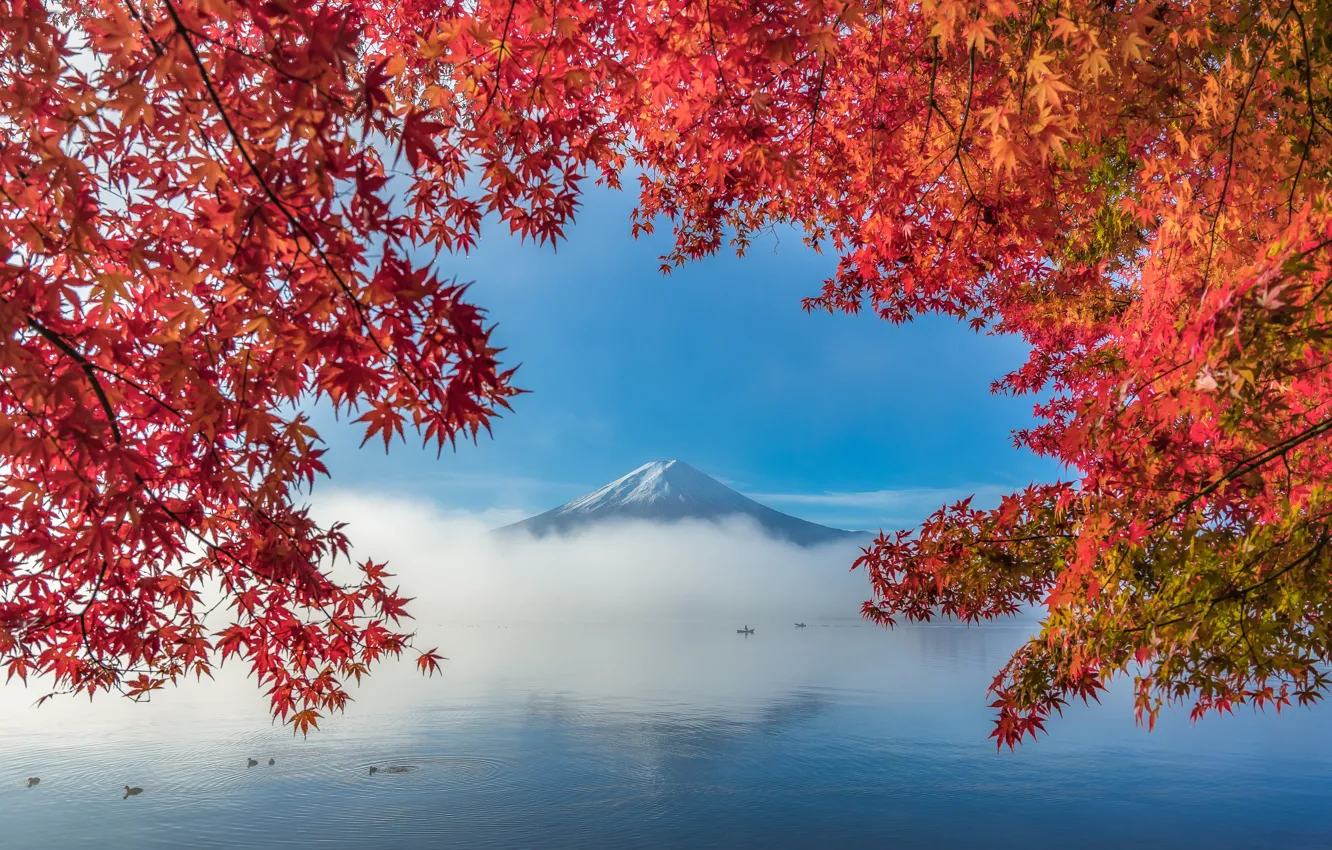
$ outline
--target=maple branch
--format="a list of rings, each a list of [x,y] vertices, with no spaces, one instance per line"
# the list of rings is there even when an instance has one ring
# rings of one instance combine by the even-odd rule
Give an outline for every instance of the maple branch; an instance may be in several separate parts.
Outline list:
[[[556,17],[557,0],[552,0],[550,12],[550,29],[545,43],[542,48],[539,60],[536,67],[532,73],[532,83],[526,96],[530,107],[523,113],[528,117],[532,115],[536,105],[539,101],[541,74],[558,32],[556,25],[557,15]]]
[[[214,553],[223,555],[236,566],[255,575],[253,568],[223,545],[205,537],[168,506],[162,500],[151,488],[150,483],[140,478],[139,482],[150,499],[174,522],[189,535]],[[302,546],[289,529],[269,516],[242,493],[242,497],[253,512],[287,539],[295,552],[299,553],[304,564],[318,581],[311,581],[312,586],[322,585],[326,596],[330,587],[345,592],[348,588],[338,586],[324,575],[317,565],[306,554]],[[364,642],[346,629],[339,620],[324,607],[324,600],[312,595],[312,601],[325,618],[324,622],[334,627],[354,646],[360,649],[366,649]],[[259,577],[266,581],[298,591],[303,589],[293,583],[287,582],[274,573]],[[311,592],[313,587],[305,587],[306,592]],[[406,647],[411,648],[410,635]],[[215,461],[222,462],[214,453]]]
[[[205,537],[191,526],[146,486],[144,490],[158,507],[184,531],[212,552],[223,555],[236,566],[255,575],[252,568],[227,548]],[[363,650],[367,646],[344,626],[339,619],[328,612],[320,599],[312,598],[319,611],[324,614],[326,624],[332,625],[351,645]],[[275,574],[260,577],[265,581],[297,591],[303,589],[285,581]],[[322,578],[327,579],[316,568],[315,572]],[[410,647],[410,642],[405,645]]]
[[[165,47],[153,35],[149,26],[133,0],[125,0],[126,5],[130,12],[132,18],[138,25],[144,36],[151,45],[158,59],[165,58]],[[214,143],[194,115],[188,115],[190,123],[198,133],[205,149],[214,155],[218,160],[223,162],[226,158],[220,149],[215,148]],[[236,254],[240,249],[238,244]]]
[[[247,166],[268,197],[298,231],[309,240],[339,284],[346,290],[347,286],[324,252],[320,244],[286,206],[276,194],[258,167],[239,133],[233,124],[227,111],[223,105],[197,49],[190,37],[190,31],[181,20],[171,0],[162,0],[175,24],[176,31],[185,43],[199,72],[210,98],[218,111],[219,116]]]
[[[1244,598],[1256,590],[1275,581],[1282,576],[1316,559],[1326,548],[1330,540],[1329,531],[1325,524],[1320,531],[1319,537],[1313,546],[1287,565],[1271,574],[1265,578],[1247,587],[1234,591],[1239,598]]]
[[[65,462],[66,466],[93,496],[101,497],[98,486],[88,478],[83,469],[84,464],[76,463],[65,448],[64,441],[57,440],[44,419],[23,400],[7,376],[0,372],[0,382],[8,391],[10,396],[31,422],[35,424],[42,434],[51,444]]]
[[[976,50],[974,45],[969,52],[968,57],[969,74],[967,95],[963,113],[957,133],[957,139],[953,158],[958,164],[965,183],[972,197],[976,196],[971,184],[961,157],[962,147],[965,140],[965,134],[974,93],[975,76],[975,62]]]
[[[1068,533],[1054,533],[1052,534],[1036,534],[1018,537],[1006,538],[978,538],[974,541],[980,544],[1003,545],[1030,542],[1053,540],[1075,540],[1076,535]]]
[[[1242,588],[1234,587],[1225,593],[1200,599],[1192,599],[1181,602],[1166,609],[1164,613],[1171,613],[1207,604],[1209,611],[1219,603],[1238,599],[1242,600],[1255,591],[1273,582],[1317,558],[1332,540],[1328,529],[1325,525],[1320,531],[1319,537],[1311,547],[1293,560],[1264,578]],[[1189,614],[1183,614],[1170,620],[1148,623],[1133,629],[1129,629],[1126,633],[1144,631],[1148,628],[1160,628],[1189,620]],[[1249,562],[1250,567],[1256,565],[1257,560],[1280,545],[1274,543]]]
[[[87,614],[96,600],[109,565],[104,557],[101,568],[88,601],[80,612],[78,618],[80,626],[80,638],[85,653],[98,667],[105,674],[110,673],[115,674],[112,678],[115,687],[121,694],[126,695],[121,679],[125,671],[118,667],[106,664],[100,654],[94,651],[88,641]]]
[[[1194,504],[1217,490],[1227,482],[1247,473],[1258,469],[1302,444],[1332,429],[1332,417],[1329,417],[1282,441],[1258,454],[1240,462],[1231,469],[1185,500],[1169,513],[1151,525],[1152,530],[1157,528],[1187,510]]]
[[[501,71],[504,59],[504,52],[517,0],[510,0],[509,7],[500,41],[496,49],[497,56],[494,85],[492,89],[488,94],[486,105],[479,116],[474,120],[474,124],[482,120],[489,112],[499,88]]]
[[[1019,58],[1025,66],[1029,61],[1033,40],[1036,28],[1035,19],[1038,10],[1042,4],[1037,0],[1030,3],[1030,13],[1027,21],[1023,47]],[[1029,74],[1023,73],[1018,100],[1024,112],[1028,88]]]
[[[954,162],[958,164],[960,172],[968,193],[959,214],[977,197],[971,184],[963,161],[961,157],[972,100],[974,95],[975,75],[975,47],[968,53],[969,76],[967,93],[960,125],[956,130],[940,109],[939,114],[949,128],[955,132],[956,140],[951,158],[941,166],[939,173],[921,195],[921,200],[928,196],[947,173]],[[942,151],[926,163],[926,167],[944,155]],[[922,152],[926,140],[922,137]],[[952,229],[950,227],[949,240],[951,242]],[[957,221],[956,216],[953,220],[954,227]]]
[[[873,129],[881,132],[884,138],[890,138],[899,130],[916,119],[917,115],[915,111],[902,110],[903,116],[898,122],[890,127],[881,119],[872,125]],[[877,144],[879,140],[879,133],[874,133],[870,135],[871,147],[871,171],[874,176],[874,190],[878,190],[880,183],[877,174],[872,168],[877,160]],[[882,60],[876,60],[874,93],[870,102],[870,110],[876,109],[879,101],[881,73],[879,69]],[[915,59],[918,52],[925,45],[923,40],[919,45],[903,58],[889,76],[896,76],[907,63]],[[879,52],[883,53],[883,38],[885,34],[885,28],[881,26]],[[924,146],[925,135],[922,134],[922,151]],[[927,107],[927,128],[930,114]]]
[[[820,68],[816,85],[815,99],[810,122],[810,133],[806,156],[812,153],[817,128],[818,116],[824,91],[825,78],[829,57],[825,51]]]
[[[716,42],[710,8],[710,0],[704,0],[705,14],[709,40],[712,50],[713,58],[717,65],[717,78],[721,83],[728,103],[734,103],[736,99],[730,89],[728,81],[724,72],[720,53]]]
[[[1309,125],[1298,166],[1292,181],[1287,203],[1288,219],[1293,218],[1293,203],[1303,169],[1308,160],[1312,144],[1316,115],[1313,99],[1312,82],[1310,67],[1311,56],[1305,23],[1294,1],[1292,0],[1290,9],[1298,25],[1303,47],[1303,62],[1296,65],[1301,68],[1305,84],[1305,96],[1309,117]]]
[[[312,84],[324,75],[318,73],[308,78],[297,75],[280,68],[275,61],[267,57],[253,54],[236,45],[209,36],[205,33],[192,29],[186,28],[188,32],[199,39],[222,49],[233,52],[245,58],[263,65],[292,81],[319,89]],[[323,91],[320,96],[327,96]]]
[[[24,221],[41,235],[44,241],[58,245],[60,254],[68,256],[78,265],[85,269],[89,268],[87,256],[92,252],[77,245],[71,245],[68,233],[58,227],[55,232],[59,237],[54,236],[49,229],[33,219],[25,205],[21,205],[0,183],[0,194],[13,204]],[[4,267],[18,274],[30,273],[30,269],[11,265],[6,262]],[[47,191],[54,191],[56,181],[51,181]]]
[[[127,384],[166,410],[178,419],[184,419],[184,414],[149,389],[123,373],[115,371],[99,365],[93,364],[93,368],[102,373]]]
[[[1207,260],[1203,275],[1204,289],[1201,300],[1205,300],[1211,286],[1210,273],[1214,255],[1221,217],[1224,211],[1228,192],[1234,171],[1234,152],[1240,124],[1258,75],[1265,63],[1268,54],[1287,17],[1294,8],[1294,0],[1291,1],[1287,8],[1275,25],[1243,91],[1228,138],[1228,149],[1226,171],[1210,234]]]
[[[96,366],[58,334],[45,326],[29,315],[26,323],[79,365],[87,378],[106,416],[116,443],[122,443],[122,435],[116,420],[116,414],[106,393],[96,375]]]
[[[105,411],[117,442],[121,443],[121,435],[113,409],[94,372],[97,367],[54,332],[29,317],[28,324],[41,335],[81,365]],[[250,568],[228,549],[201,535],[154,493],[149,483],[136,473],[135,477],[148,497],[169,517],[187,533],[213,552],[223,554],[240,568]],[[95,599],[105,575],[107,564],[103,559],[103,565],[89,600],[78,617],[81,629],[81,641],[89,657],[104,672],[126,672],[120,668],[108,666],[87,644],[86,616]],[[320,581],[311,583],[312,587],[328,580],[306,556],[300,544],[286,527],[274,520],[247,498],[247,503],[254,513],[285,536],[296,551],[301,553],[307,567]],[[325,616],[325,622],[331,624],[354,646],[364,649],[365,645],[344,627],[323,605],[322,601],[315,599],[315,604]],[[286,584],[280,577],[273,575],[265,578],[278,584]],[[118,679],[113,684],[124,694],[123,687]],[[214,446],[211,451],[215,460],[221,463]],[[67,457],[71,469],[77,470],[77,465]],[[179,416],[178,412],[158,400]],[[295,590],[302,589],[292,585],[286,585]]]
[[[109,565],[104,557],[102,565],[88,600],[77,617],[80,625],[80,641],[86,655],[103,674],[117,674],[111,677],[111,682],[121,694],[126,693],[119,678],[127,669],[107,664],[100,654],[94,651],[88,641],[88,631],[86,618],[99,592]],[[14,400],[37,426],[64,460],[69,470],[91,491],[96,500],[100,500],[102,496],[96,485],[85,476],[81,468],[65,449],[64,441],[56,439],[42,418],[22,401],[6,376],[0,374],[0,379]],[[38,628],[49,629],[72,619],[67,611],[63,616],[55,617],[40,624]],[[24,642],[18,643],[25,657],[32,657]],[[72,686],[67,692],[74,692]]]
[[[384,356],[390,360],[400,375],[410,382],[415,383],[415,379],[407,375],[398,357],[384,348],[368,315],[368,308],[364,305],[332,263],[322,245],[276,194],[251,156],[241,136],[233,124],[215,88],[199,53],[171,0],[162,0],[175,24],[175,29],[187,46],[211,100],[217,109],[225,127],[250,171],[271,201],[288,221],[309,243],[351,303],[367,333],[367,337]]]
[[[918,155],[923,155],[928,138],[933,115],[937,108],[935,101],[935,89],[939,64],[938,37],[931,38],[932,56],[929,87],[927,100],[926,121],[922,134],[920,148]]]
[[[874,88],[870,99],[869,110],[871,114],[877,114],[881,81],[881,69],[883,58],[883,47],[886,30],[886,22],[883,17],[882,2],[879,11],[880,15],[878,48],[875,55],[874,78]],[[876,188],[879,184],[876,168],[877,149],[878,135],[873,133],[870,140],[870,172]],[[883,126],[881,122],[876,126]]]

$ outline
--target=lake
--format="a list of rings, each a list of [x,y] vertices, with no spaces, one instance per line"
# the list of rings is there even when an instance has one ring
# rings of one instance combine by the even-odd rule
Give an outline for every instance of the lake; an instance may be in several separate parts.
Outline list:
[[[1332,708],[1209,718],[1192,727],[1183,711],[1164,717],[1153,734],[1133,724],[1129,687],[1117,687],[1100,707],[1076,706],[1050,725],[1052,734],[1011,753],[993,747],[985,689],[996,670],[1032,627],[1028,621],[973,627],[939,624],[883,630],[848,619],[793,628],[790,621],[752,622],[754,636],[736,635],[737,622],[624,625],[457,624],[432,627],[447,661],[443,678],[422,679],[405,664],[382,668],[357,691],[350,709],[304,740],[267,721],[264,697],[234,669],[134,706],[119,698],[65,699],[34,709],[35,690],[0,688],[0,844],[7,848],[289,847],[293,848],[880,847],[1332,847]],[[125,784],[144,787],[143,795],[123,800]],[[407,768],[370,775],[370,766]]]

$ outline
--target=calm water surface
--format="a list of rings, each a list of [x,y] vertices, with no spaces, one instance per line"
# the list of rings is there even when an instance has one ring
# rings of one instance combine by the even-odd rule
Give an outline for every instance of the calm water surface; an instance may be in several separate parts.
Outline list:
[[[1207,719],[1194,728],[1181,716],[1166,717],[1152,735],[1134,727],[1127,690],[1120,687],[1101,707],[1075,708],[1051,726],[1053,734],[1014,753],[995,753],[984,687],[1029,627],[1019,623],[977,629],[945,624],[886,631],[853,623],[759,622],[748,639],[734,633],[735,624],[438,626],[447,675],[425,681],[402,667],[377,672],[347,712],[305,741],[266,721],[263,698],[234,671],[135,706],[113,698],[30,707],[38,692],[0,688],[0,848],[290,847],[294,848],[755,847],[1107,847],[1332,847],[1332,709]],[[371,766],[405,766],[405,773],[368,775]],[[140,797],[121,799],[125,783],[146,789]]]

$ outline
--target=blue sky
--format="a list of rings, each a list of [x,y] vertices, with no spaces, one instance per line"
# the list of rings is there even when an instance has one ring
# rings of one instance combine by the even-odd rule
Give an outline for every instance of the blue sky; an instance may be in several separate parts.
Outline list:
[[[657,258],[669,243],[667,231],[634,241],[629,231],[633,194],[592,188],[569,237],[555,249],[524,244],[492,225],[470,258],[443,258],[442,272],[475,281],[472,298],[489,310],[506,363],[522,363],[516,383],[532,392],[515,399],[515,410],[496,423],[494,436],[437,457],[418,443],[357,447],[362,431],[320,413],[315,420],[328,444],[332,485],[426,498],[449,510],[486,511],[515,518],[559,505],[649,461],[678,458],[779,510],[840,527],[874,528],[912,523],[943,502],[975,491],[984,500],[1058,474],[1051,464],[1011,448],[1010,431],[1030,420],[1031,400],[992,396],[989,382],[1023,360],[1023,348],[1016,339],[978,336],[952,320],[931,317],[898,327],[869,316],[805,314],[799,299],[816,292],[835,260],[806,250],[795,233],[758,239],[747,256],[722,255],[661,275]]]

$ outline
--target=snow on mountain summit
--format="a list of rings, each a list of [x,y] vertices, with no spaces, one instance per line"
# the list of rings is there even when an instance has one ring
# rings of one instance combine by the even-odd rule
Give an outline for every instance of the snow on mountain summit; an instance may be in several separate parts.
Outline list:
[[[739,508],[749,500],[680,460],[650,462],[593,492],[562,506],[559,510],[568,513],[591,513],[614,506],[635,504],[646,505],[668,502],[685,504],[725,506]]]
[[[668,522],[690,519],[718,522],[738,515],[750,517],[772,536],[805,546],[864,536],[864,532],[851,532],[819,525],[776,511],[746,497],[680,460],[652,461],[594,491],[547,512],[497,530],[502,533],[525,531],[536,537],[564,533],[609,521],[637,520]]]

